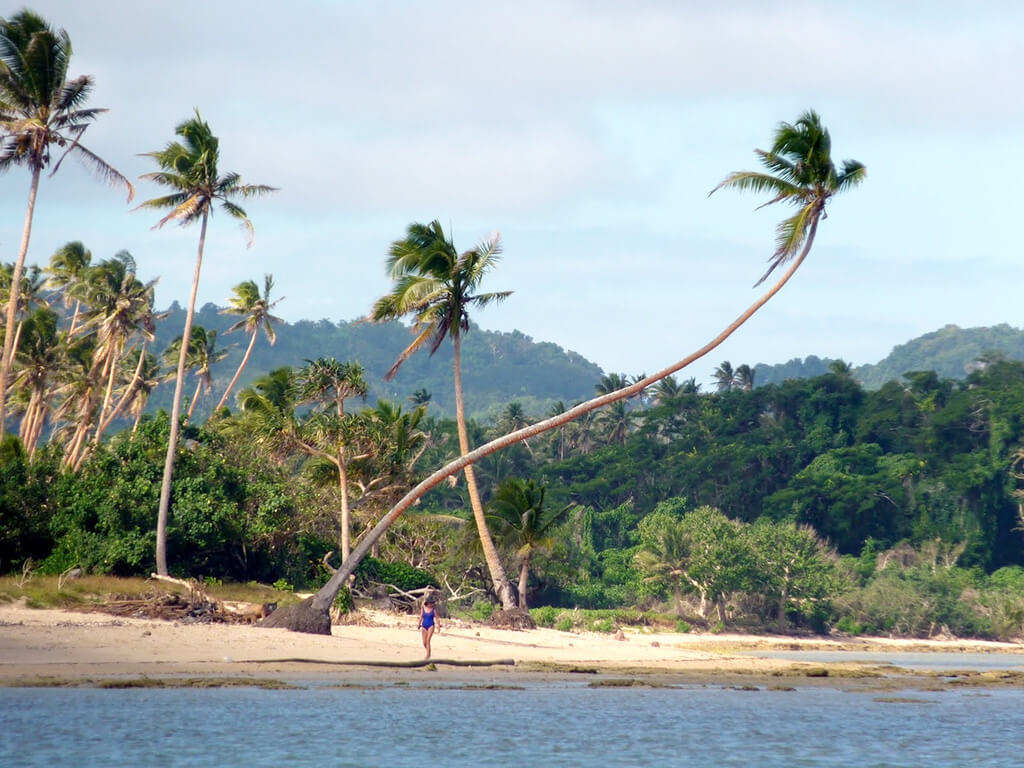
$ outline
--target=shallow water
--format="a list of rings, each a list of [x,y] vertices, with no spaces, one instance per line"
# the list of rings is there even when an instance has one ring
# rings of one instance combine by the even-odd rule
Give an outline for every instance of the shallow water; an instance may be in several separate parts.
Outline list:
[[[854,663],[888,664],[908,670],[968,670],[979,671],[1000,669],[1019,670],[1024,667],[1024,654],[1006,653],[918,652],[808,651],[769,651],[744,652],[737,655],[761,658],[771,658],[822,664],[847,662]]]
[[[528,683],[524,690],[434,690],[409,686],[362,690],[313,686],[302,690],[214,689],[0,689],[0,758],[5,766],[222,766],[603,766],[755,766],[797,768],[804,766],[927,766],[931,768],[1021,765],[1024,743],[1024,690],[914,692],[886,695],[816,688],[793,691],[741,691],[704,685],[679,689],[591,689],[580,683]]]

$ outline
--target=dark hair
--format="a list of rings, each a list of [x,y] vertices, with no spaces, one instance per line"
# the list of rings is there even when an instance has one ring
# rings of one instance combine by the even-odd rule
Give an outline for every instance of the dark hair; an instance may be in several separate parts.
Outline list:
[[[424,600],[424,605],[434,605],[436,604],[434,599],[432,598],[428,598]]]

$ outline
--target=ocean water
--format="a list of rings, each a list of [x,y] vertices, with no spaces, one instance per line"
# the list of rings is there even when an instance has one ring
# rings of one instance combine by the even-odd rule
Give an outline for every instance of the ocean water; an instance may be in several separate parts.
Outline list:
[[[302,690],[216,689],[0,689],[0,765],[7,766],[318,766],[599,766],[607,768],[626,766],[903,767],[1024,766],[1024,690],[905,691],[893,694],[846,692],[836,688],[742,691],[712,685],[675,689],[587,688],[585,683],[530,683],[521,690],[432,689],[410,686],[363,690],[312,685]]]

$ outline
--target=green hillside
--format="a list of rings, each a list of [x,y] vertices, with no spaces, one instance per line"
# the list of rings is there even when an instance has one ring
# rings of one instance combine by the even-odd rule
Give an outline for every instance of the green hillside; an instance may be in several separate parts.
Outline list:
[[[888,381],[899,381],[908,371],[933,370],[940,378],[960,380],[977,368],[980,359],[993,357],[1024,362],[1024,330],[1002,324],[995,326],[964,329],[952,324],[894,347],[890,354],[877,363],[860,365],[853,369],[854,376],[866,388],[872,390],[880,388]],[[758,386],[782,382],[789,379],[809,378],[822,375],[828,372],[833,359],[812,356],[803,359],[795,358],[785,363],[773,365],[759,364],[755,367],[755,382]]]
[[[358,361],[364,366],[370,389],[366,402],[372,404],[380,397],[403,403],[416,390],[425,389],[431,394],[431,411],[437,416],[454,416],[451,343],[445,342],[432,358],[426,350],[413,354],[390,383],[383,376],[412,339],[409,329],[398,323],[374,324],[356,321],[303,320],[275,325],[277,340],[273,347],[262,335],[234,393],[269,371],[282,366],[300,366],[308,359],[331,356],[341,361]],[[474,325],[464,339],[462,366],[467,410],[475,417],[486,417],[513,400],[520,402],[528,415],[540,415],[555,401],[573,402],[591,396],[602,373],[600,367],[553,343],[537,342],[516,330],[509,333],[483,330]],[[195,323],[218,332],[217,347],[230,350],[227,358],[213,367],[213,390],[211,396],[203,396],[196,409],[202,414],[209,410],[222,393],[241,360],[248,338],[243,331],[226,332],[237,318],[220,314],[220,308],[211,303],[196,312]],[[155,349],[162,350],[182,332],[185,310],[175,302],[158,325]],[[169,409],[174,387],[167,383],[155,391],[146,410]]]

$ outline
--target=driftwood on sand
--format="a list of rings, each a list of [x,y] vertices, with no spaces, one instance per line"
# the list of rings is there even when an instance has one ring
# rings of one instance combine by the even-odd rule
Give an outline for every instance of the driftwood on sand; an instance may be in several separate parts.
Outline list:
[[[255,659],[241,660],[236,663],[254,664],[285,663],[320,664],[342,666],[357,666],[403,668],[410,668],[425,667],[431,665],[440,665],[464,667],[503,666],[515,666],[515,659],[484,660],[422,659],[406,661],[333,660],[305,658],[281,658],[279,659]]]

